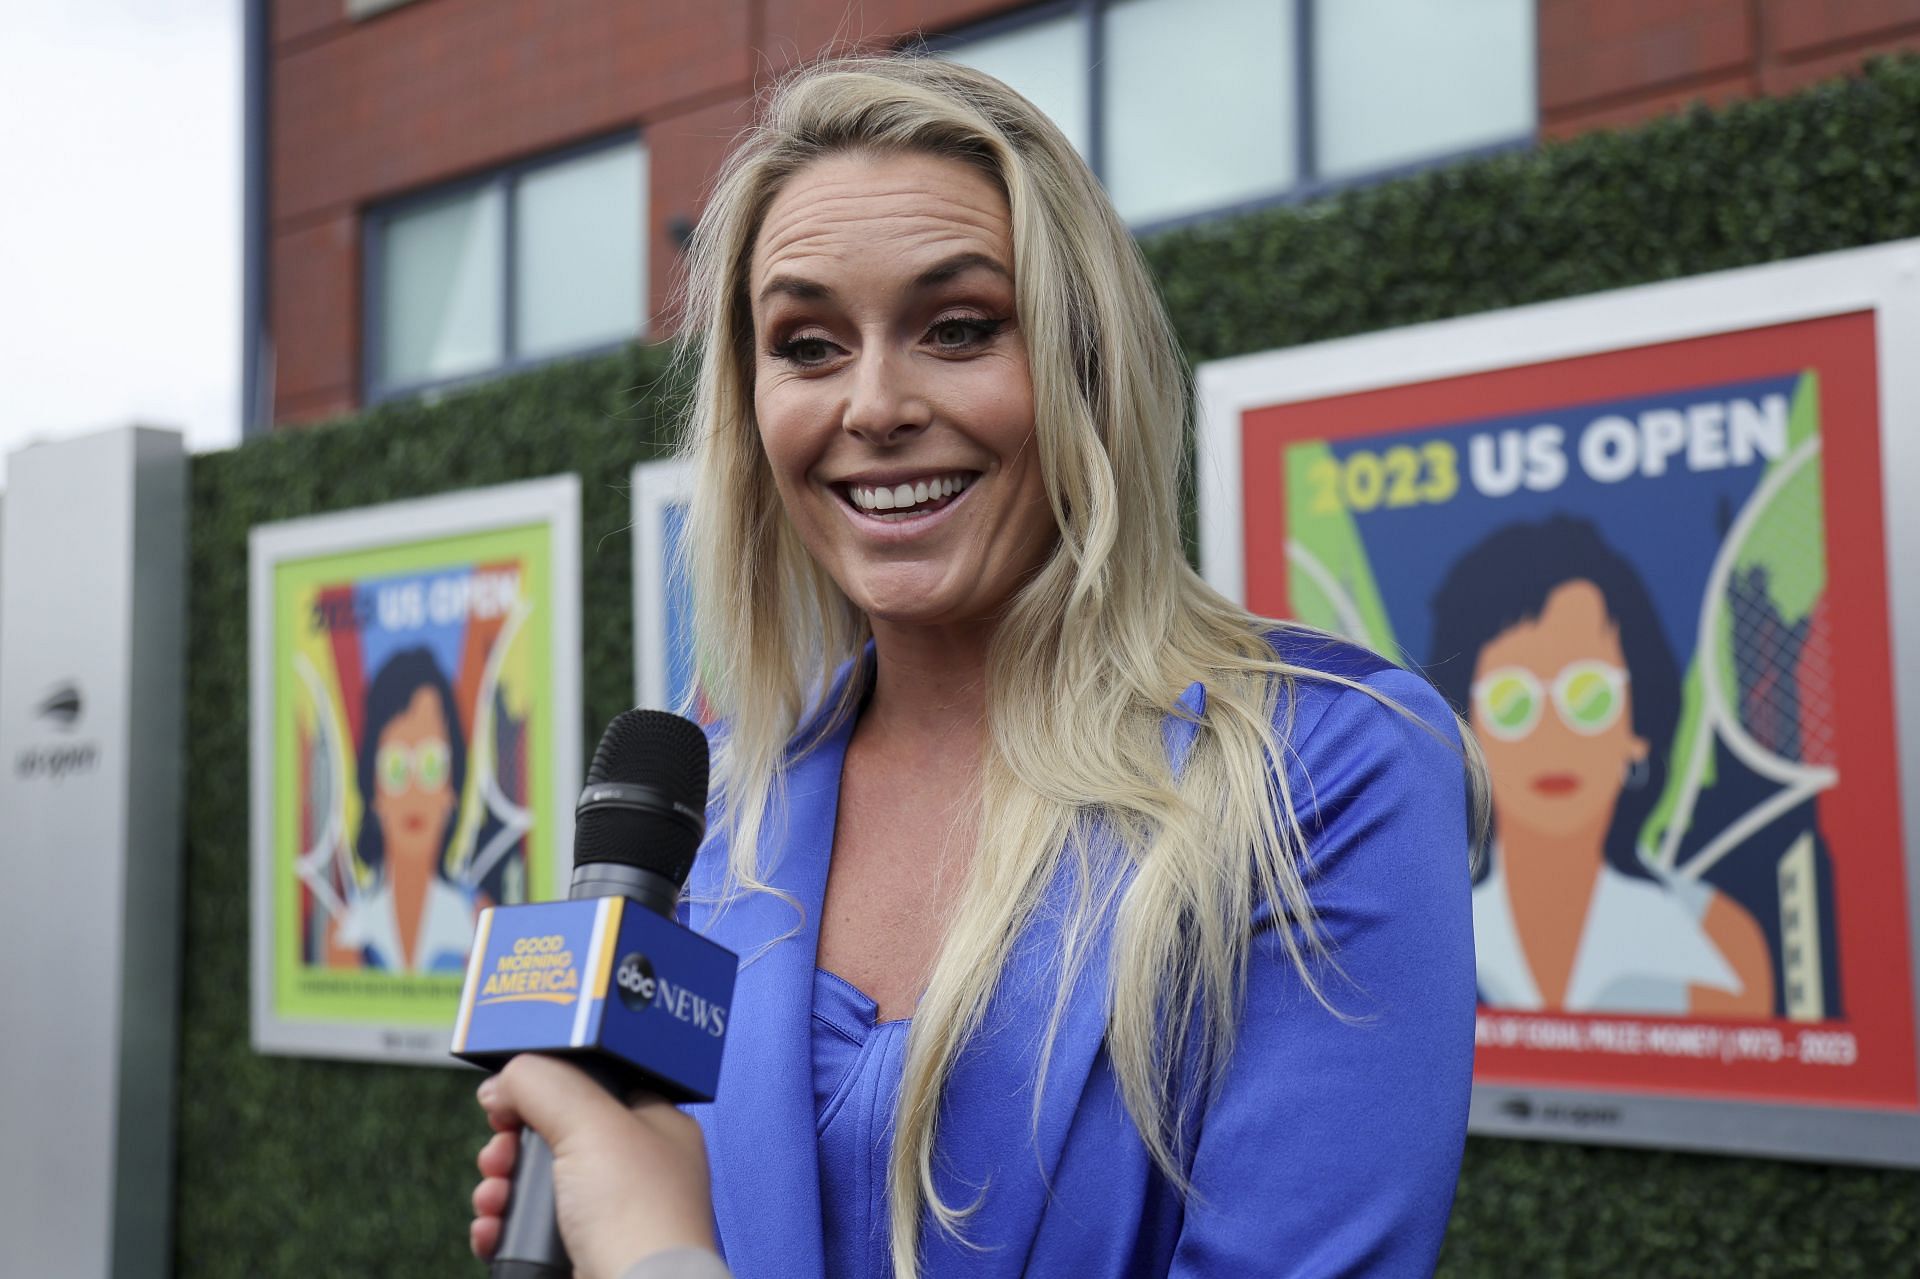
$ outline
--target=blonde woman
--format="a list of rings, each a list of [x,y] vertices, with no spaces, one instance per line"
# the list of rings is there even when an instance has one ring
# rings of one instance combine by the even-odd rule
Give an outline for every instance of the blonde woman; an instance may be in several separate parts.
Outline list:
[[[736,1276],[1427,1274],[1439,1250],[1464,1140],[1473,1032],[1466,751],[1450,713],[1423,681],[1338,641],[1254,618],[1207,588],[1183,559],[1178,518],[1186,382],[1164,313],[1130,235],[1071,146],[1031,105],[988,76],[931,60],[829,63],[791,78],[725,169],[695,239],[689,287],[701,368],[688,444],[699,474],[692,540],[700,628],[715,670],[717,819],[689,886],[686,923],[743,954],[719,1101],[686,1118],[657,1103],[629,1114],[552,1061],[511,1066],[483,1098],[501,1134],[482,1152],[473,1244],[491,1252],[522,1118],[554,1138],[563,1229],[584,1274],[692,1274],[725,1263]]]

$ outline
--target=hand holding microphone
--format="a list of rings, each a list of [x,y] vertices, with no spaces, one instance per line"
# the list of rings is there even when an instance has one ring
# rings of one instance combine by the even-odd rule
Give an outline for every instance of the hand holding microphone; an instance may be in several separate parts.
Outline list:
[[[561,1279],[571,1273],[615,1279],[619,1267],[659,1248],[713,1246],[704,1149],[697,1128],[669,1103],[714,1098],[737,964],[735,955],[673,923],[674,907],[703,833],[709,757],[705,735],[689,721],[663,712],[635,710],[615,718],[596,751],[577,811],[570,900],[490,909],[479,918],[453,1041],[454,1055],[502,1073],[481,1088],[496,1135],[481,1153],[472,1242],[497,1279]],[[637,1093],[653,1098],[630,1111],[614,1098]],[[566,1057],[579,1065],[530,1055],[537,1053]]]
[[[583,1072],[550,1057],[526,1053],[480,1086],[480,1099],[495,1132],[477,1158],[484,1179],[474,1192],[471,1243],[476,1256],[490,1260],[499,1242],[522,1125],[538,1130],[553,1153],[553,1186],[559,1229],[579,1279],[616,1279],[633,1261],[675,1248],[715,1249],[705,1148],[697,1124],[661,1098],[647,1098],[629,1110]]]

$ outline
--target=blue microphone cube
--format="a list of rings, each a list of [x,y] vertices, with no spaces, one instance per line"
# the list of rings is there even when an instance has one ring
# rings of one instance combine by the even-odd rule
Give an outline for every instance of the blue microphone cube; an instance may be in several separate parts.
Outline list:
[[[715,1096],[738,960],[734,953],[623,897],[601,897],[485,909],[479,917],[451,1049],[454,1056],[486,1068],[498,1068],[516,1053],[531,1051],[590,1058],[631,1073],[636,1082],[677,1102],[708,1102]]]

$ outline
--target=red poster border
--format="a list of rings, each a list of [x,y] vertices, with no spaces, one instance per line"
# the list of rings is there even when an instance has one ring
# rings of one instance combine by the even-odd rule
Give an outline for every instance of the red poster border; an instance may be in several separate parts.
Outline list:
[[[1840,783],[1819,800],[1820,821],[1836,852],[1835,914],[1845,1019],[1816,1026],[1853,1032],[1859,1057],[1852,1065],[1742,1059],[1610,1055],[1481,1044],[1475,1081],[1751,1101],[1803,1102],[1920,1111],[1916,1080],[1914,1004],[1894,719],[1874,312],[1854,313],[1715,334],[1245,410],[1240,418],[1246,603],[1256,614],[1286,615],[1286,540],[1284,449],[1297,441],[1356,438],[1592,402],[1658,394],[1678,388],[1818,370],[1831,602],[1843,641],[1836,677]],[[1642,1023],[1778,1030],[1790,1040],[1807,1022],[1632,1018]],[[1499,1017],[1565,1022],[1619,1022],[1621,1017],[1500,1012]]]

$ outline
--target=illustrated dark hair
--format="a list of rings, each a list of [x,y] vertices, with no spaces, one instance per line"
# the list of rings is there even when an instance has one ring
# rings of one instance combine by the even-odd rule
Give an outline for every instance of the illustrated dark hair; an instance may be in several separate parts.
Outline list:
[[[1635,568],[1603,540],[1590,521],[1559,514],[1538,523],[1512,523],[1493,532],[1459,558],[1432,599],[1433,635],[1426,675],[1464,718],[1470,715],[1471,686],[1481,650],[1510,627],[1538,618],[1553,590],[1572,581],[1590,581],[1599,591],[1615,627],[1631,682],[1629,688],[1633,732],[1649,743],[1645,784],[1623,787],[1606,837],[1605,856],[1616,871],[1653,879],[1637,848],[1640,832],[1665,789],[1671,748],[1679,720],[1681,693],[1675,660],[1648,590]],[[1490,868],[1483,860],[1480,877]]]
[[[431,688],[437,695],[448,731],[449,783],[456,798],[463,792],[466,758],[466,743],[452,687],[430,650],[422,646],[395,652],[381,667],[364,695],[365,720],[357,758],[357,778],[363,806],[355,850],[361,862],[377,873],[383,871],[385,848],[380,824],[373,814],[373,801],[377,784],[377,757],[379,740],[384,727],[404,712],[420,688]],[[458,818],[457,803],[440,835],[436,873],[445,878],[444,853]]]

